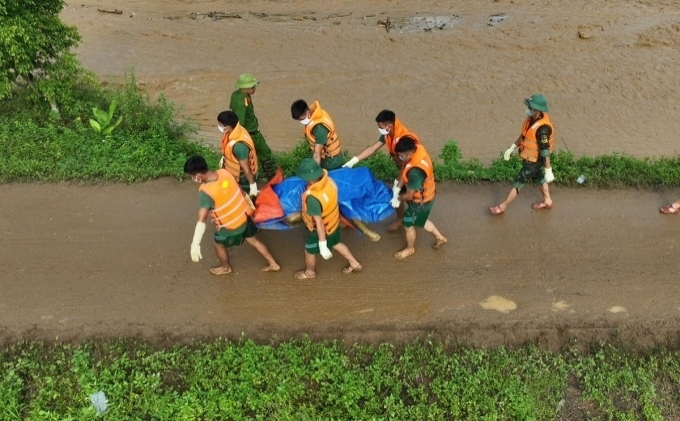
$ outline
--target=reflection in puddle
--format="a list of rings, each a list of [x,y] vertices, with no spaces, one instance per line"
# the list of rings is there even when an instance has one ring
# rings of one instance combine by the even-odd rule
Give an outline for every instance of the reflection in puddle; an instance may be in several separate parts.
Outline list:
[[[517,308],[516,303],[505,298],[498,296],[490,296],[484,301],[479,304],[486,310],[495,310],[503,313],[507,313]]]

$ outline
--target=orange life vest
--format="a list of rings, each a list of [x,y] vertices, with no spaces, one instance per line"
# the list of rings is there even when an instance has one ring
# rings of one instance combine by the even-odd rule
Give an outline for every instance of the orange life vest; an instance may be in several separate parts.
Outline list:
[[[385,135],[385,143],[388,149],[388,152],[394,157],[398,156],[395,150],[396,145],[402,137],[407,136],[412,137],[415,141],[416,145],[420,144],[420,141],[417,135],[412,132],[407,128],[403,126],[399,119],[397,118],[394,123],[393,134]]]
[[[427,203],[433,200],[436,192],[434,174],[432,161],[424,147],[422,145],[418,145],[410,160],[406,164],[402,173],[402,179],[407,185],[408,181],[408,171],[413,168],[418,168],[425,172],[426,176],[422,189],[415,192],[413,197],[413,201],[419,203]]]
[[[339,224],[340,218],[337,187],[334,181],[328,177],[328,170],[323,170],[324,174],[322,178],[317,182],[311,185],[302,195],[302,217],[309,231],[313,231],[317,228],[313,217],[307,213],[307,205],[306,200],[310,195],[315,198],[321,203],[322,209],[322,218],[326,234],[329,235],[337,229]]]
[[[552,152],[554,148],[554,129],[548,116],[547,113],[542,113],[542,116],[532,124],[530,116],[526,119],[523,125],[521,134],[522,140],[519,147],[520,153],[520,157],[524,160],[534,163],[538,161],[540,155],[540,151],[536,134],[539,127],[546,125],[551,128],[551,134],[549,138],[549,150]]]
[[[247,221],[247,216],[251,214],[252,210],[248,205],[244,198],[243,193],[234,177],[226,169],[221,169],[216,172],[219,178],[215,181],[206,183],[201,185],[199,190],[207,194],[214,202],[214,207],[210,213],[214,223],[218,229],[223,228],[230,230],[237,228]]]
[[[318,124],[322,124],[329,132],[327,141],[322,150],[321,159],[331,158],[336,156],[341,153],[340,141],[336,132],[334,123],[326,111],[321,108],[318,101],[316,101],[310,105],[311,117],[310,116],[311,122],[304,129],[305,136],[313,153],[316,144],[316,140],[312,132],[314,127]]]
[[[254,143],[251,137],[245,129],[238,122],[235,128],[229,133],[224,134],[221,147],[224,158],[224,167],[234,178],[239,179],[243,170],[240,165],[239,161],[235,156],[233,152],[233,148],[238,142],[242,142],[249,147],[249,154],[248,161],[250,169],[253,175],[257,174],[258,166],[258,161]]]

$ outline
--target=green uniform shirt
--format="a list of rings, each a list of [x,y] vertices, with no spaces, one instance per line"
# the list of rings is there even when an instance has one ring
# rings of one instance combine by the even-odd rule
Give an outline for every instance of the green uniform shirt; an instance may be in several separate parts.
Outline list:
[[[232,93],[230,103],[230,109],[238,116],[239,122],[249,133],[253,133],[259,131],[259,124],[254,112],[254,106],[250,95],[244,93],[240,90],[237,90]]]
[[[407,173],[407,178],[408,180],[407,187],[412,190],[417,191],[422,189],[427,176],[426,172],[419,168],[415,167],[410,169]]]
[[[240,161],[249,159],[250,148],[243,142],[236,142],[232,148],[232,152],[236,158],[236,159]],[[249,186],[249,183],[242,169],[241,168],[240,176],[238,181],[239,185],[245,188]],[[254,179],[256,179],[256,174],[253,174]]]
[[[313,197],[314,196],[309,195],[306,199],[307,213],[311,216],[322,216],[322,206],[320,201]]]
[[[204,209],[208,209],[213,210],[215,206],[213,199],[206,193],[202,191],[199,191],[199,208]],[[224,228],[219,229],[218,233],[225,235],[234,235],[243,232],[246,228],[247,223],[245,223],[233,230],[229,230]]]
[[[326,145],[328,141],[329,130],[322,124],[319,123],[312,128],[312,135],[314,136],[316,144],[322,145]],[[338,154],[337,156],[331,158],[321,159],[321,163],[320,165],[322,168],[330,171],[341,167],[345,163],[344,158],[342,154]]]
[[[406,188],[417,191],[422,189],[427,176],[426,172],[419,168],[415,167],[410,169],[407,173],[408,182]],[[432,207],[434,200],[423,204],[418,203],[419,211],[429,211]],[[408,201],[409,206],[413,206],[415,203],[412,201]]]

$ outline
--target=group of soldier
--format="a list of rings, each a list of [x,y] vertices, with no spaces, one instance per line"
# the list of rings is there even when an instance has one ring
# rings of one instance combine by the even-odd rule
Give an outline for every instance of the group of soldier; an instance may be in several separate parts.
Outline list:
[[[416,228],[422,228],[434,237],[433,249],[437,249],[448,242],[429,218],[435,200],[436,190],[432,160],[417,135],[404,126],[391,110],[382,110],[375,119],[380,135],[379,140],[345,163],[334,121],[318,102],[308,103],[301,99],[291,104],[291,117],[304,125],[304,134],[313,156],[300,162],[296,175],[308,183],[301,197],[302,218],[309,232],[305,244],[305,269],[295,273],[296,279],[312,279],[316,277],[316,255],[329,260],[335,250],[349,262],[342,272],[348,274],[360,272],[363,268],[340,238],[341,219],[337,187],[327,172],[343,167],[350,168],[386,146],[399,174],[393,185],[391,204],[397,211],[397,219],[387,227],[391,231],[404,227],[407,246],[393,255],[395,259],[401,260],[415,254]],[[214,276],[231,273],[228,248],[246,242],[255,248],[267,262],[262,271],[275,272],[282,270],[265,245],[256,238],[257,229],[251,217],[254,207],[250,198],[258,195],[257,176],[260,168],[269,179],[277,172],[271,151],[260,131],[252,100],[259,83],[250,73],[239,76],[230,103],[230,110],[221,112],[217,118],[219,131],[223,134],[221,149],[223,156],[217,171],[210,171],[203,156],[193,156],[186,161],[184,171],[199,183],[199,213],[191,248],[191,259],[196,262],[202,259],[200,245],[209,215],[215,224],[214,245],[220,265],[209,270]],[[553,147],[554,129],[547,114],[548,108],[547,100],[541,95],[534,95],[524,101],[527,116],[518,139],[504,154],[506,161],[517,148],[524,163],[507,198],[499,205],[489,208],[493,215],[502,215],[525,183],[537,182],[544,200],[533,205],[533,209],[551,209],[553,205],[547,185],[554,179],[549,159]]]

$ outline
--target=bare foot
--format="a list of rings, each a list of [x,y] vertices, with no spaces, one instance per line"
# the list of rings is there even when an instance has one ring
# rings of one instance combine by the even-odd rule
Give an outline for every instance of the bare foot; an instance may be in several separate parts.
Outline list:
[[[230,274],[232,271],[231,267],[224,267],[220,266],[218,267],[212,268],[209,270],[211,274],[218,276],[223,275]]]
[[[395,231],[402,226],[402,221],[398,219],[398,220],[395,221],[387,226],[387,230],[390,231]]]
[[[405,248],[405,249],[401,251],[394,254],[394,258],[398,260],[402,260],[414,254],[416,249],[412,248]]]
[[[266,272],[277,272],[281,270],[281,268],[278,264],[274,263],[263,267],[262,266],[261,271]]]
[[[444,237],[440,237],[442,238],[438,238],[434,244],[432,246],[433,249],[438,249],[443,245],[447,243],[449,241]]]
[[[299,280],[312,279],[316,278],[316,274],[314,271],[302,270],[303,271],[299,271],[294,274],[295,278]]]
[[[363,268],[362,265],[359,265],[355,267],[354,267],[350,265],[344,268],[343,267],[342,273],[345,274],[351,274],[361,272]]]
[[[492,215],[500,215],[504,213],[506,209],[507,208],[500,205],[496,206],[490,207],[489,210]]]

